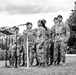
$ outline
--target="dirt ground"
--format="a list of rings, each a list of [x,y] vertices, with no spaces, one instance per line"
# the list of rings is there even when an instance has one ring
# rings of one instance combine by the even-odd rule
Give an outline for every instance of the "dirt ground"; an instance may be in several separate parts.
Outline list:
[[[24,67],[16,68],[5,68],[4,65],[5,65],[4,61],[0,61],[0,75],[76,75],[76,56],[67,56],[66,63],[66,65],[64,66],[61,65],[57,66],[50,66],[46,68],[41,68],[37,67],[29,68],[28,69]]]

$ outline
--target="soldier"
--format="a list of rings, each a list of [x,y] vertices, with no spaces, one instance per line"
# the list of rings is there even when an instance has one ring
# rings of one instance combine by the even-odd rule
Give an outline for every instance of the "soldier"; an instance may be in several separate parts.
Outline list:
[[[67,50],[67,46],[68,40],[70,36],[70,30],[68,25],[62,21],[63,19],[64,18],[60,15],[58,15],[59,24],[61,25],[65,25],[66,33],[66,35],[65,40],[64,40],[62,45],[64,45],[64,47],[61,51],[61,58],[60,58],[63,64],[64,65],[66,64],[64,64],[66,59],[65,56],[65,51],[63,49]],[[64,52],[63,53],[63,51],[64,51]]]
[[[45,25],[46,21],[45,23],[44,20],[39,20],[38,23],[38,27],[40,28],[37,29],[36,36],[36,49],[38,62],[39,66],[45,67],[44,66],[46,65],[47,67],[47,63],[48,59],[47,60],[48,55],[47,54],[49,46],[48,48],[49,45],[47,44],[49,43],[48,36],[48,31],[47,33],[48,29]]]
[[[21,57],[20,49],[21,51],[21,44],[20,40],[22,39],[20,39],[19,28],[17,26],[14,30],[15,34],[15,37],[17,37],[17,39],[15,39],[15,41],[17,48],[17,65],[20,66],[21,60],[20,56]]]
[[[11,44],[12,46],[10,48],[11,52],[14,50],[15,50],[15,52],[13,52],[14,56],[15,56],[15,60],[13,61],[17,62],[17,66],[20,66],[20,44],[21,46],[20,41],[20,36],[18,32],[19,32],[19,27],[18,29],[15,25],[13,28],[13,34],[15,35],[11,35],[10,38]],[[13,44],[15,46],[12,48]],[[16,50],[17,50],[17,54],[16,54]],[[11,60],[13,57],[12,55]],[[17,40],[16,38],[17,36]],[[17,57],[17,61],[16,59]],[[16,66],[16,63],[15,64]],[[12,53],[11,53],[11,54],[12,54]]]
[[[56,24],[51,28],[52,38],[52,39],[54,43],[54,63],[55,65],[57,60],[58,62],[57,64],[61,63],[60,62],[61,61],[62,61],[62,65],[65,65],[65,58],[66,50],[67,42],[70,36],[70,31],[68,25],[66,23],[62,22],[62,18],[63,19],[61,15],[59,15],[58,18],[54,18],[54,22]],[[60,58],[59,61],[58,60],[58,52],[60,54]]]
[[[51,32],[51,36],[53,44],[54,44],[52,48],[54,49],[53,50],[53,60],[54,64],[56,64],[58,59],[58,47],[56,50],[55,46],[58,45],[54,42],[56,41],[55,38],[55,33],[56,35],[55,30],[55,26],[59,24],[58,18],[56,17],[55,16],[54,20],[53,20],[55,25],[53,27],[52,25]],[[55,48],[53,48],[53,47],[54,47]]]
[[[23,34],[26,36],[28,36],[28,43],[29,47],[28,45],[29,55],[29,62],[30,66],[32,66],[34,58],[34,54],[35,52],[33,48],[34,46],[35,39],[34,35],[35,37],[35,32],[32,28],[32,23],[31,22],[27,22],[26,25],[26,27],[27,29],[23,31]],[[25,39],[24,46],[25,44],[24,48],[25,52],[24,50],[25,57],[25,61],[24,59],[25,62],[25,66],[26,65],[27,57],[27,43]]]
[[[46,55],[46,61],[47,65],[50,65],[52,62],[52,57],[51,52],[52,54],[51,45],[52,43],[50,34],[51,32],[49,28],[47,27],[46,26],[47,29],[47,36],[48,38],[45,45],[47,46],[46,49],[47,47],[46,52],[47,52]],[[43,19],[42,20],[45,24],[46,25],[46,21],[47,20]]]

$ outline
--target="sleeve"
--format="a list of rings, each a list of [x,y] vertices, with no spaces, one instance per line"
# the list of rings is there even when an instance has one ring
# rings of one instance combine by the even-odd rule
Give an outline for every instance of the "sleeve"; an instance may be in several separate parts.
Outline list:
[[[50,36],[50,37],[52,40],[52,41],[56,40],[54,39],[55,37],[55,25],[51,27]]]
[[[25,29],[23,32],[24,35],[25,31]]]
[[[33,36],[36,37],[36,32],[34,28],[33,32]]]
[[[27,35],[27,31],[25,29],[23,32],[24,35]]]
[[[51,35],[51,31],[48,27],[47,35],[49,40],[49,44],[52,40],[51,37],[50,33]]]
[[[70,36],[70,30],[69,26],[65,23],[66,33],[66,37],[65,39],[67,42]]]

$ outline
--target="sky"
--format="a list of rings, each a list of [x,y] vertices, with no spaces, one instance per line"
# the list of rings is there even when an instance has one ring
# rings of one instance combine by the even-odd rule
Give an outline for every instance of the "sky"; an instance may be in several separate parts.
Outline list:
[[[69,16],[71,12],[72,8],[73,10],[75,5],[74,4],[75,0],[0,0],[0,27],[5,26],[9,26],[11,27],[16,25],[17,26],[21,24],[25,24],[27,22],[32,22],[33,26],[33,28],[37,28],[37,21],[40,19],[45,19],[47,22],[46,26],[50,28],[54,25],[53,22],[53,18],[60,14],[61,15],[63,16],[63,21],[65,22],[68,17],[69,19]],[[21,26],[23,27],[19,27],[20,29],[21,34],[25,28],[26,30],[26,26]]]

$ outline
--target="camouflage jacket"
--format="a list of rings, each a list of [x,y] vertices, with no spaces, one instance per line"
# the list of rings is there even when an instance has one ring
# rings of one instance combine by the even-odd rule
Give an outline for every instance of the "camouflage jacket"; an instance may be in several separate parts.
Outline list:
[[[34,30],[32,29],[27,29],[23,31],[23,33],[26,37],[24,41],[26,44],[27,40],[27,36],[28,38],[28,42],[30,45],[31,47],[35,42],[35,35],[36,35]]]
[[[15,34],[10,36],[10,41],[11,43],[15,43],[16,41],[16,35]],[[17,44],[19,44],[20,46],[21,42],[20,34],[17,34]]]
[[[51,35],[52,41],[62,41],[67,42],[70,36],[70,30],[67,24],[63,22],[60,23],[60,24],[52,26],[51,31]]]
[[[49,44],[50,34],[50,29],[48,27],[46,32],[45,28],[41,27],[36,29],[35,28],[36,34],[36,44],[40,44],[40,46],[44,46],[45,42],[48,41],[46,44]]]

